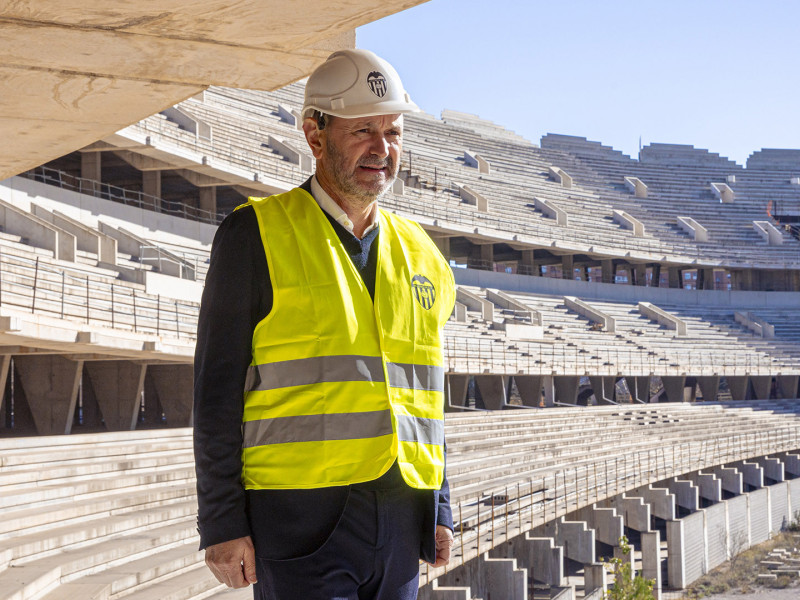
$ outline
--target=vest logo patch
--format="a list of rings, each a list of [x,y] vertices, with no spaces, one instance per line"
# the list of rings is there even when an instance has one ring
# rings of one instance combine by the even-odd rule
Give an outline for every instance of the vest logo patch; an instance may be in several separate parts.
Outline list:
[[[368,85],[373,93],[381,99],[387,92],[387,83],[383,74],[378,71],[368,73],[367,80]]]
[[[436,298],[436,291],[434,286],[425,276],[417,274],[412,278],[411,285],[412,291],[416,300],[424,309],[428,310],[434,305]]]

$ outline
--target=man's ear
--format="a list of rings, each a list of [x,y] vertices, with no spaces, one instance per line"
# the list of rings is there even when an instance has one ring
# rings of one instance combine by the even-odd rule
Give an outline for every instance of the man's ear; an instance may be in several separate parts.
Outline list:
[[[322,154],[322,142],[320,138],[322,132],[318,128],[316,120],[312,117],[308,117],[304,119],[302,127],[308,144],[315,159],[319,159]]]

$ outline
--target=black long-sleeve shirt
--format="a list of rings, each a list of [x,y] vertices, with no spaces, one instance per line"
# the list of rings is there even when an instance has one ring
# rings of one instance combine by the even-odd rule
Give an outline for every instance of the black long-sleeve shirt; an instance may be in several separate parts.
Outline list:
[[[252,534],[251,529],[259,530],[259,519],[275,519],[275,512],[286,512],[288,506],[296,514],[330,512],[329,519],[335,521],[347,495],[347,487],[335,487],[304,490],[244,490],[241,484],[241,430],[244,382],[251,357],[253,329],[272,309],[272,291],[266,258],[255,213],[252,207],[244,207],[228,216],[219,227],[212,246],[211,259],[200,310],[195,366],[194,442],[198,487],[198,522],[201,539],[201,548]],[[373,229],[360,240],[325,213],[370,292],[374,296],[379,228]],[[380,479],[360,485],[370,488],[384,488],[405,484],[396,465]],[[446,481],[439,495],[438,523],[452,528],[452,518],[449,507],[449,491]]]

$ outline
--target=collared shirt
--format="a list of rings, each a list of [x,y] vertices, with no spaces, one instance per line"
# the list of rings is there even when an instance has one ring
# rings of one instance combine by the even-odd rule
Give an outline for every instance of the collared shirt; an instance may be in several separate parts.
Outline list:
[[[310,185],[312,195],[322,209],[349,232],[354,235],[354,225],[346,213],[330,196],[321,186],[315,175],[312,176]],[[378,210],[372,211],[372,221],[365,229],[361,237],[363,237],[379,225]]]

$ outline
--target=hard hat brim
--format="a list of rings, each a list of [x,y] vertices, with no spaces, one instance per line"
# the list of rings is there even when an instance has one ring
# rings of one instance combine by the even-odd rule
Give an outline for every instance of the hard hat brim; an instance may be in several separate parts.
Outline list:
[[[359,118],[373,116],[422,112],[420,108],[412,101],[396,101],[382,102],[377,106],[373,104],[368,106],[353,106],[340,109],[336,109],[316,104],[310,104],[304,107],[302,113],[302,119],[309,117],[314,110],[333,116],[344,118]]]

